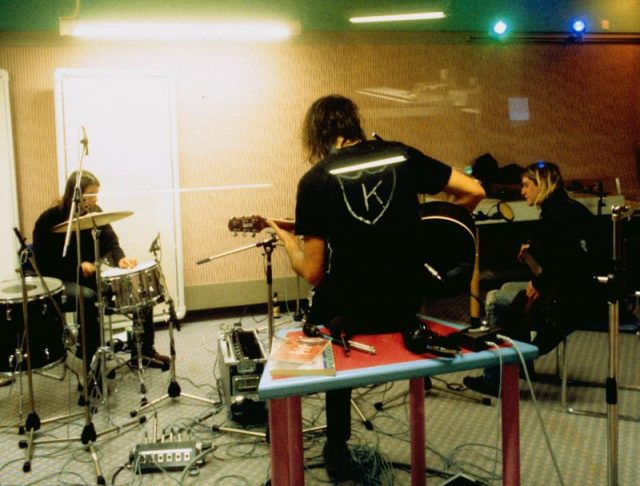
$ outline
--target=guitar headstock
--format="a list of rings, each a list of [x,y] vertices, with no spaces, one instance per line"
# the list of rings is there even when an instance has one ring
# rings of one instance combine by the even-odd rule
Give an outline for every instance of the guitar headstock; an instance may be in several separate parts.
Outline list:
[[[228,223],[228,229],[235,234],[240,233],[251,233],[255,235],[268,226],[264,218],[256,215],[249,216],[235,217],[230,219]]]

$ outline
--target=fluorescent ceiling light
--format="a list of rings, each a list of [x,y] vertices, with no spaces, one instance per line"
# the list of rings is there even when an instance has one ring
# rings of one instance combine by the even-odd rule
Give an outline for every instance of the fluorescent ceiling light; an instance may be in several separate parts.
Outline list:
[[[352,172],[383,166],[400,163],[407,160],[405,156],[400,155],[381,159],[352,165],[336,169],[330,170],[330,174],[334,175]]]
[[[264,41],[285,39],[299,32],[299,27],[285,22],[235,21],[191,22],[130,22],[90,21],[59,19],[60,35],[66,35],[97,39],[160,40],[211,40]]]
[[[365,23],[388,22],[422,20],[432,20],[446,18],[444,12],[440,11],[435,11],[433,12],[425,12],[402,14],[359,17],[354,17],[350,18],[350,22],[355,23]]]

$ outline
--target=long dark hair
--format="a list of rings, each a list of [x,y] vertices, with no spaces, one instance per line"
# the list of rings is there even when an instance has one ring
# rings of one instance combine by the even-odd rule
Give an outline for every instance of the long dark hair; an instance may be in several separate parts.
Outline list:
[[[70,210],[74,196],[74,191],[76,183],[77,171],[74,171],[69,177],[66,182],[65,190],[59,205],[66,213]],[[83,170],[80,182],[80,189],[82,194],[84,194],[87,188],[92,185],[100,186],[100,182],[94,174],[86,170]]]
[[[330,152],[339,136],[351,141],[362,141],[366,138],[361,125],[358,107],[348,98],[338,95],[330,95],[318,99],[312,104],[305,116],[302,132],[303,144],[307,152],[308,159],[312,164],[326,157]]]

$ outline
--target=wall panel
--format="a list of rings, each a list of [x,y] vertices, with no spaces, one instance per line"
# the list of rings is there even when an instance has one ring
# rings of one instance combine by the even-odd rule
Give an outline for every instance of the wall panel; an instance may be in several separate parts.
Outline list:
[[[227,219],[244,214],[293,215],[297,179],[307,168],[300,145],[299,127],[307,107],[316,97],[336,91],[352,97],[360,105],[367,132],[374,131],[387,138],[405,141],[460,169],[488,151],[503,165],[514,163],[525,165],[542,158],[559,163],[567,178],[619,178],[626,195],[639,195],[636,153],[640,132],[639,124],[640,46],[629,45],[470,45],[459,42],[430,42],[428,37],[383,35],[305,37],[280,45],[165,44],[90,44],[40,41],[35,45],[0,46],[0,62],[11,76],[22,227],[31,228],[36,217],[57,195],[53,101],[53,72],[55,68],[158,69],[175,74],[177,109],[185,284],[189,308],[189,288],[219,288],[226,283],[262,281],[264,263],[257,249],[196,266],[195,261],[251,243],[249,238],[235,238],[227,231]],[[529,121],[510,121],[508,109],[509,97],[528,98]],[[292,276],[281,249],[274,254],[274,275],[280,279]],[[383,98],[370,95],[382,89],[395,95]],[[208,304],[199,299],[198,306],[218,306],[214,294]]]

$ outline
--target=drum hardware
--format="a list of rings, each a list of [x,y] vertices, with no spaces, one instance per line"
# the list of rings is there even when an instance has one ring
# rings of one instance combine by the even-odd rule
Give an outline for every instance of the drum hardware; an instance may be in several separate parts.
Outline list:
[[[89,364],[87,357],[87,339],[84,303],[84,287],[78,283],[79,296],[76,306],[82,339],[82,362],[85,385],[82,389],[82,404],[84,408],[85,425],[79,437],[48,440],[34,440],[34,430],[30,430],[29,439],[19,446],[23,448],[27,448],[26,459],[22,469],[26,472],[30,470],[34,446],[38,444],[69,442],[79,439],[90,453],[97,476],[97,484],[107,484],[102,473],[94,444],[98,437],[92,418],[93,408],[90,404],[88,392]],[[63,259],[66,255],[72,231],[75,231],[76,245],[76,262],[82,262],[80,233],[81,229],[90,229],[93,241],[95,260],[99,259],[98,227],[108,224],[116,219],[108,217],[100,217],[92,212],[81,220],[80,209],[83,196],[81,187],[83,158],[86,154],[86,145],[79,160],[79,168],[75,174],[76,178],[72,202],[67,222],[62,225],[65,229],[54,227],[55,232],[66,232],[62,255]],[[98,296],[98,320],[100,340],[99,352],[95,354],[99,357],[93,362],[98,365],[100,376],[102,380],[102,398],[107,401],[107,387],[105,377],[105,358],[106,352],[104,330],[104,313],[99,276],[100,268],[99,262],[95,261]],[[122,428],[115,427],[100,433],[102,435]],[[138,421],[125,424],[126,427]],[[133,213],[128,213],[120,217],[128,216]]]
[[[17,295],[20,289],[21,300],[23,333],[21,337],[17,337],[15,352],[8,359],[8,364],[18,370],[26,361],[31,411],[22,427],[22,382],[20,373],[20,433],[27,431],[29,435],[27,441],[22,441],[20,445],[27,448],[27,457],[23,467],[24,472],[30,472],[35,432],[44,424],[74,417],[82,414],[72,414],[48,419],[41,421],[35,410],[35,402],[33,390],[33,368],[54,364],[65,358],[65,351],[62,341],[63,315],[56,299],[63,290],[62,282],[56,279],[41,276],[32,254],[20,232],[15,228],[13,229],[20,243],[19,259],[20,265],[18,271],[20,275],[19,284],[11,282],[1,286],[0,291],[3,297],[2,304],[8,306],[4,314],[9,326],[14,313],[8,310],[18,300]],[[56,323],[60,325],[59,334],[59,346],[55,346],[57,342],[54,338],[49,343],[47,338],[51,337],[47,331]],[[27,277],[24,272],[24,266],[28,260],[39,277]],[[29,330],[33,326],[33,331],[39,331],[30,335]],[[32,311],[28,311],[31,305]],[[44,356],[44,362],[40,361]]]
[[[102,385],[102,398],[104,402],[108,400],[108,392],[106,380],[106,357],[110,350],[105,344],[104,325],[104,306],[102,300],[100,281],[99,248],[99,227],[131,215],[131,212],[119,213],[116,218],[115,214],[91,213],[82,217],[80,213],[82,194],[80,183],[82,179],[82,163],[86,149],[80,158],[79,169],[76,173],[76,181],[73,198],[68,218],[66,222],[53,228],[53,232],[66,232],[62,256],[65,257],[72,231],[75,231],[77,263],[82,261],[80,231],[84,229],[91,229],[94,248],[98,298],[97,304],[100,345],[92,362],[101,379]],[[85,385],[82,389],[82,396],[80,404],[84,406],[85,425],[79,437],[48,440],[33,440],[33,431],[31,431],[28,441],[20,446],[27,448],[27,458],[23,467],[24,472],[29,470],[34,447],[37,444],[69,442],[79,439],[87,448],[90,453],[95,468],[98,484],[107,484],[102,473],[94,444],[99,436],[122,428],[116,427],[97,434],[92,419],[92,415],[95,409],[90,403],[89,396],[89,377],[94,374],[89,372],[89,362],[87,354],[87,339],[84,302],[84,287],[78,284],[79,294],[76,306],[82,339],[82,362]],[[125,427],[138,422],[125,423]]]
[[[156,264],[159,286],[162,290],[162,299],[167,304],[168,310],[169,337],[170,345],[170,381],[168,387],[167,393],[150,402],[142,401],[140,409],[130,411],[130,415],[134,417],[140,412],[147,408],[154,406],[168,399],[175,399],[182,397],[212,405],[220,405],[217,401],[190,394],[182,393],[176,375],[176,350],[173,329],[174,325],[179,332],[181,328],[175,310],[173,300],[169,292],[157,253],[161,251],[160,240],[160,235],[158,234],[151,246],[149,251],[153,253]],[[141,347],[138,347],[138,360],[140,360],[141,352]]]
[[[145,315],[152,312],[152,308],[146,306],[138,308],[130,318],[132,319],[132,332],[136,353],[135,363],[131,359],[131,364],[137,375],[139,383],[139,389],[141,396],[141,404],[144,405],[148,402],[146,396],[146,385],[144,381],[144,369],[142,361],[142,338],[144,327]]]

